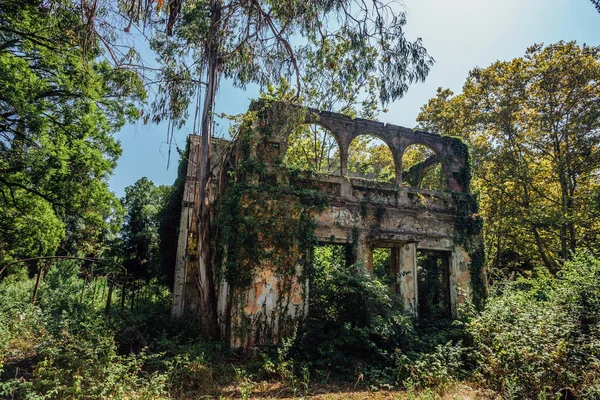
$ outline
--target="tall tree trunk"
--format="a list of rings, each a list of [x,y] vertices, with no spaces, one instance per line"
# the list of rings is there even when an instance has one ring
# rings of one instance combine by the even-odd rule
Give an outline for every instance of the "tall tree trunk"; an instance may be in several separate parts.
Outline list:
[[[123,274],[121,292],[121,314],[125,313],[124,312],[125,304],[126,292],[127,272],[125,271],[124,270]]]
[[[198,251],[199,263],[198,284],[202,325],[202,332],[207,339],[219,339],[215,284],[211,261],[210,242],[210,206],[208,196],[208,186],[210,167],[210,151],[213,123],[214,106],[220,73],[219,48],[219,28],[221,13],[221,0],[211,0],[211,23],[207,48],[208,63],[207,68],[207,86],[205,94],[201,127],[201,156],[199,164],[201,178],[199,192],[197,209],[198,215]]]

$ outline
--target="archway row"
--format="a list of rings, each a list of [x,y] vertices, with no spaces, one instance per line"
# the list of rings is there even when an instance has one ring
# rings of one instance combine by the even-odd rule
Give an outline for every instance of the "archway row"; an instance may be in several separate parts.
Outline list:
[[[439,157],[434,150],[423,144],[414,143],[407,147],[399,160],[395,159],[394,154],[388,143],[374,134],[366,133],[357,136],[350,142],[346,155],[342,150],[338,138],[329,130],[319,124],[300,124],[287,138],[286,154],[283,159],[283,164],[288,167],[303,170],[310,170],[319,174],[340,176],[345,173],[347,176],[385,183],[393,183],[402,182],[402,185],[435,190],[442,190],[446,189],[444,173]],[[397,177],[399,170],[398,165],[402,166],[401,177]]]

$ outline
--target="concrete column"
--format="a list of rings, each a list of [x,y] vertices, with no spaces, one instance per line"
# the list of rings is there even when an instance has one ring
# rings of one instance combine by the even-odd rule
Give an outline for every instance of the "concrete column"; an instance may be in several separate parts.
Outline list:
[[[357,245],[356,254],[356,258],[357,256],[356,262],[362,262],[364,265],[366,270],[370,273],[372,269],[372,254],[368,244],[365,237],[361,236],[358,241]]]
[[[458,314],[458,306],[464,303],[466,299],[471,299],[470,280],[471,282],[470,269],[470,258],[467,252],[461,247],[456,247],[452,253],[450,265],[450,294],[452,309],[452,315],[457,318]]]
[[[417,270],[416,243],[407,243],[400,247],[398,252],[399,256],[399,269],[400,293],[404,300],[405,307],[405,311],[417,317],[418,303]]]
[[[185,289],[187,277],[187,253],[188,225],[191,220],[193,211],[191,207],[182,207],[181,218],[180,217],[179,232],[177,246],[174,278],[173,295],[173,299],[171,313],[174,316],[178,317],[183,314],[185,297]]]
[[[348,146],[344,145],[345,144],[340,144],[340,173],[342,177],[347,177],[348,173],[347,171],[348,157],[349,159],[348,150]]]
[[[193,217],[194,208],[197,201],[197,186],[199,178],[198,173],[199,158],[201,153],[201,145],[200,136],[190,135],[189,141],[188,165],[186,173],[186,179],[184,184],[181,214],[179,227],[178,238],[174,276],[173,299],[171,312],[173,316],[182,316],[185,305],[185,289],[187,281],[187,244]]]
[[[394,163],[396,178],[395,182],[398,186],[402,184],[402,162],[403,156],[405,149],[405,147],[401,145],[397,145],[392,151],[393,151],[394,159]]]

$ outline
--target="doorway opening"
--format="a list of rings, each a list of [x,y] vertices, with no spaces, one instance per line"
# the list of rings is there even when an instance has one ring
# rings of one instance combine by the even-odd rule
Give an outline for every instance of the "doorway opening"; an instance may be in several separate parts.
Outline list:
[[[445,251],[417,249],[417,276],[418,298],[418,318],[420,323],[434,323],[442,319],[448,319],[452,317],[452,312],[450,292],[450,260],[451,252]]]

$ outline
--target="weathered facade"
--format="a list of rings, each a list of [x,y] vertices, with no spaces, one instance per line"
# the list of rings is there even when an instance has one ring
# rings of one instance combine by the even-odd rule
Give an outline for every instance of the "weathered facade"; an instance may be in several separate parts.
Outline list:
[[[285,335],[310,312],[310,282],[304,270],[310,261],[310,246],[316,243],[332,243],[352,246],[354,260],[365,266],[368,274],[372,268],[372,255],[375,248],[391,248],[391,273],[396,281],[395,289],[404,299],[406,312],[417,315],[419,311],[419,289],[417,265],[417,253],[439,258],[446,291],[448,313],[456,317],[461,303],[470,300],[477,304],[486,295],[481,220],[477,215],[476,201],[469,192],[470,170],[468,149],[459,139],[422,132],[388,124],[348,117],[340,114],[301,109],[279,103],[270,104],[254,103],[255,118],[242,127],[240,137],[233,143],[213,142],[213,168],[210,202],[215,205],[213,214],[215,246],[213,254],[213,267],[217,276],[218,310],[221,329],[234,346],[254,346],[276,342]],[[197,190],[197,160],[200,143],[197,137],[191,137],[188,171],[183,203],[174,290],[173,315],[200,312],[197,300],[197,263],[194,256],[196,227],[194,213]],[[282,166],[290,133],[296,124],[319,124],[334,136],[339,147],[341,175],[313,175],[288,170]],[[387,184],[348,176],[348,153],[352,139],[365,134],[376,136],[388,145],[394,157],[396,182]],[[403,185],[402,155],[409,145],[420,144],[431,148],[442,165],[446,191],[433,191]],[[221,227],[232,209],[241,223],[228,221],[235,232]],[[230,197],[235,186],[235,208],[226,209],[219,201]],[[264,257],[251,262],[243,261],[257,256],[250,250],[252,246],[262,249]],[[309,219],[310,241],[306,240]],[[238,282],[239,273],[247,277]]]

